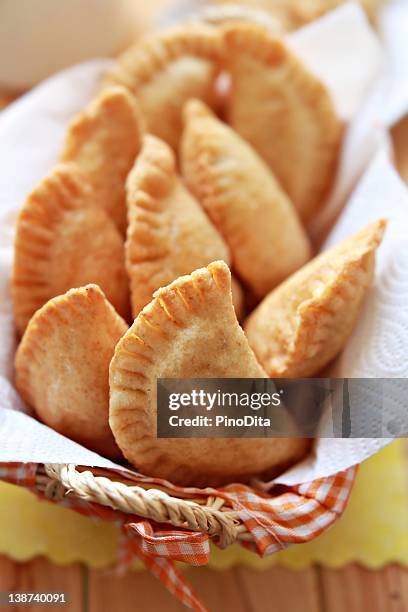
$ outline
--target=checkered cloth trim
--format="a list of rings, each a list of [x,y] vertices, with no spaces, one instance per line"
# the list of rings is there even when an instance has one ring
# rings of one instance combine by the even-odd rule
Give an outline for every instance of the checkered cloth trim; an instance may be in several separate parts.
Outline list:
[[[192,588],[182,574],[175,566],[174,563],[166,559],[154,556],[146,555],[143,550],[140,539],[134,539],[133,544],[139,558],[142,559],[145,565],[166,587],[169,591],[187,607],[197,612],[207,612],[207,610],[201,602]]]
[[[280,487],[281,493],[274,496],[265,496],[244,485],[232,485],[229,489],[228,496],[232,505],[239,513],[240,517],[253,537],[254,543],[243,542],[244,547],[257,551],[259,555],[264,556],[274,553],[294,543],[302,543],[312,540],[333,524],[344,511],[348,500],[358,467],[354,467],[330,477],[291,487]]]
[[[31,489],[35,488],[36,481],[35,480],[38,464],[34,463],[0,463],[0,480],[2,480]]]
[[[180,572],[175,567],[173,561],[146,553],[143,544],[143,540],[139,538],[129,537],[129,525],[122,525],[122,541],[119,547],[120,553],[117,569],[122,572],[129,567],[135,557],[143,561],[147,569],[161,581],[167,589],[187,607],[197,612],[207,612],[206,608],[202,604],[194,591]]]
[[[333,476],[294,486],[276,485],[270,493],[239,484],[230,485],[217,490],[176,487],[167,481],[148,478],[125,470],[123,474],[137,482],[150,483],[182,497],[213,496],[225,499],[238,514],[253,538],[253,542],[241,541],[242,545],[262,556],[269,555],[294,543],[300,543],[312,540],[333,524],[345,509],[358,467],[352,467]],[[183,561],[191,565],[203,565],[209,561],[209,538],[207,534],[192,532],[181,528],[177,529],[135,516],[122,513],[99,505],[67,497],[62,501],[57,502],[82,514],[117,523],[122,529],[122,540],[119,552],[118,567],[123,569],[132,563],[135,556],[141,559],[149,570],[179,599],[188,607],[198,612],[206,611],[182,575],[174,567],[173,561]],[[3,463],[0,467],[0,479],[32,489],[39,497],[44,497],[36,488],[36,471],[39,464]],[[115,470],[110,473],[104,470],[107,476],[114,477]]]
[[[145,555],[159,557],[169,558],[173,560],[182,561],[195,566],[208,564],[210,549],[208,536],[200,532],[189,532],[186,538],[186,532],[180,532],[166,526],[160,526],[160,529],[153,529],[152,523],[147,520],[140,520],[136,522],[127,522],[126,527],[132,530],[140,536],[140,543],[142,551]]]

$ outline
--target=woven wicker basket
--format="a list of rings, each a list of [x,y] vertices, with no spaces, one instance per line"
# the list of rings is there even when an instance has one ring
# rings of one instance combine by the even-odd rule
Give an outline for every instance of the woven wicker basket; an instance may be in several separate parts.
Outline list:
[[[97,475],[104,472],[94,468],[81,471],[72,464],[44,464],[36,473],[36,487],[44,496],[57,502],[68,496],[84,501],[96,503],[126,513],[133,514],[162,523],[167,523],[177,527],[206,533],[210,536],[216,537],[221,547],[227,546],[238,540],[252,541],[252,537],[238,517],[237,512],[232,510],[227,501],[218,497],[211,496],[200,498],[186,499],[171,496],[163,490],[135,485],[133,481],[118,475],[116,480],[112,480],[104,475]]]
[[[126,477],[126,472],[111,472],[108,478],[108,471],[95,468],[81,468],[72,464],[42,464],[36,473],[36,489],[46,497],[58,502],[67,497],[81,501],[95,503],[127,514],[136,515],[160,523],[166,523],[183,529],[204,533],[217,539],[217,543],[223,548],[237,541],[254,542],[253,537],[228,499],[212,495],[199,497],[187,497],[181,490],[178,497],[173,496],[163,487],[143,483]],[[198,19],[210,23],[223,23],[238,19],[262,24],[275,32],[281,29],[278,22],[266,12],[242,7],[213,7],[212,9],[195,12],[189,17],[193,20]]]

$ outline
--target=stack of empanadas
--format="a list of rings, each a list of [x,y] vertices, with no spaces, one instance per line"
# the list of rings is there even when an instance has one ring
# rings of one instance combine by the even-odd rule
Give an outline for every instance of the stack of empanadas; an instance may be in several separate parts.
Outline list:
[[[161,378],[240,378],[315,376],[336,357],[349,337],[373,276],[375,254],[385,226],[382,219],[315,259],[306,226],[319,213],[333,182],[343,130],[327,91],[278,36],[260,24],[221,20],[217,25],[191,24],[155,34],[137,43],[120,58],[93,101],[69,126],[60,161],[28,197],[17,221],[12,288],[16,326],[21,339],[15,362],[17,388],[43,421],[60,432],[106,456],[126,459],[142,472],[183,485],[215,485],[260,476],[271,478],[310,451],[310,440],[300,438],[260,439],[156,439],[156,379]],[[229,87],[219,87],[222,77]]]

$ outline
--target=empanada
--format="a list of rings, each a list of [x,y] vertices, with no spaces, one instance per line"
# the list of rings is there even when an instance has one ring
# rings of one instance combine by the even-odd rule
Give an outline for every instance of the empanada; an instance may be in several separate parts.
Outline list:
[[[111,87],[103,92],[91,103],[87,109],[76,116],[69,127],[61,157],[62,161],[75,162],[94,189],[96,204],[110,215],[124,234],[126,222],[125,181],[128,173],[140,148],[141,132],[141,121],[134,98],[124,87]]]
[[[223,56],[223,38],[218,29],[207,25],[193,23],[154,34],[139,41],[119,58],[116,66],[108,77],[107,83],[116,83],[127,87],[136,97],[145,122],[146,131],[161,138],[176,150],[182,127],[181,112],[185,101],[193,97],[199,98],[211,103],[214,95],[214,80],[218,72],[220,62]]]
[[[94,194],[74,165],[61,164],[45,179],[40,183],[28,197],[17,219],[12,286],[15,319],[18,332],[22,334],[29,320],[38,308],[50,299],[72,288],[93,282],[101,286],[108,298],[122,316],[127,317],[129,313],[129,291],[124,259],[124,241],[117,228],[105,211],[94,206]]]
[[[16,386],[25,401],[32,406],[43,421],[60,433],[104,455],[115,457],[121,457],[108,424],[108,405],[109,401],[108,368],[116,344],[127,329],[127,325],[116,312],[97,285],[88,286],[70,290],[66,294],[53,298],[35,313],[18,348],[15,362]]]
[[[321,254],[283,283],[266,297],[248,319],[245,326],[249,343],[269,377],[306,377],[316,375],[341,351],[355,324],[364,298],[372,282],[375,260],[375,251],[381,242],[385,226],[385,220],[379,220],[331,249]]]
[[[181,147],[181,160],[183,175],[188,186],[202,204],[230,247],[233,268],[258,297],[262,297],[285,278],[304,264],[311,256],[310,243],[294,207],[264,162],[246,142],[228,126],[219,121],[202,102],[192,100],[185,106],[185,127]]]
[[[227,114],[229,123],[247,140],[266,161],[297,208],[302,219],[308,222],[322,205],[333,182],[336,170],[342,130],[341,123],[336,114],[328,92],[319,80],[309,72],[284,41],[276,37],[260,26],[253,24],[235,24],[225,28],[228,64],[232,82]]]
[[[166,478],[179,485],[211,486],[236,480],[246,480],[256,474],[275,474],[288,465],[300,459],[309,449],[309,441],[300,438],[260,439],[157,439],[156,434],[156,382],[158,378],[265,377],[265,373],[257,362],[237,321],[232,304],[230,274],[225,262],[214,262],[206,268],[198,270],[189,276],[181,277],[167,287],[157,291],[153,300],[139,315],[132,326],[118,344],[110,368],[110,424],[116,440],[127,459],[141,471],[151,476]]]
[[[141,152],[127,180],[128,219],[129,223],[126,244],[126,266],[130,280],[132,309],[134,317],[150,301],[155,290],[168,284],[179,276],[186,274],[215,260],[222,259],[229,263],[229,254],[227,246],[198,203],[183,185],[176,171],[174,154],[166,143],[153,136],[147,135],[144,139]]]

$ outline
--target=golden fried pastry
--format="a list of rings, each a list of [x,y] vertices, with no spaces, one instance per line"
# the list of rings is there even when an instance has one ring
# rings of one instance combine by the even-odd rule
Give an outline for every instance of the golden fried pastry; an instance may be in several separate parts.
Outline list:
[[[29,320],[38,308],[50,299],[72,288],[93,282],[101,286],[108,298],[122,316],[127,317],[129,313],[129,291],[124,259],[124,241],[117,228],[105,211],[93,205],[94,194],[74,165],[61,164],[45,179],[40,183],[28,197],[18,217],[16,229],[12,290],[15,319],[18,332],[22,334]]]
[[[95,195],[95,203],[109,214],[124,234],[126,223],[125,179],[140,148],[141,132],[140,119],[133,96],[123,87],[111,87],[103,92],[91,103],[87,109],[76,116],[69,127],[62,154],[62,161],[75,162],[94,189]]]
[[[231,73],[232,84],[227,113],[229,122],[256,150],[265,160],[296,207],[302,219],[308,222],[322,205],[333,182],[336,170],[342,130],[341,122],[337,117],[329,95],[320,81],[313,76],[282,40],[275,37],[264,28],[254,24],[237,24],[226,27],[225,34],[227,48],[228,66]]]
[[[128,178],[127,185],[128,218],[129,222],[126,245],[126,266],[130,280],[132,309],[134,317],[151,300],[155,290],[168,284],[179,276],[186,274],[215,260],[222,259],[229,263],[229,254],[227,246],[200,206],[183,185],[176,171],[174,154],[168,145],[154,136],[144,136],[142,149]]]
[[[341,351],[355,324],[365,296],[372,282],[375,260],[375,251],[381,242],[386,223],[381,219],[317,257],[269,294],[247,320],[245,327],[249,343],[269,377],[306,377],[316,375]]]
[[[200,98],[211,104],[214,94],[214,82],[223,53],[223,38],[217,28],[202,24],[189,24],[188,28],[184,26],[157,33],[141,40],[128,50],[120,57],[116,66],[108,77],[108,83],[116,83],[127,87],[136,97],[144,119],[146,130],[164,140],[176,150],[182,127],[181,112],[185,101],[192,97]]]
[[[16,386],[25,401],[32,406],[43,421],[60,433],[104,455],[120,458],[120,452],[115,443],[108,422],[109,387],[108,382],[108,368],[117,342],[127,329],[127,325],[116,312],[97,285],[88,286],[70,290],[66,294],[53,298],[35,313],[18,348],[15,362]]]
[[[233,268],[258,297],[262,297],[285,278],[304,264],[311,256],[310,243],[294,207],[264,162],[246,142],[228,126],[219,121],[202,102],[192,100],[185,106],[185,127],[181,148],[181,160],[184,177],[188,186],[202,204],[230,247]]]
[[[275,474],[288,465],[300,459],[308,450],[309,442],[300,438],[260,439],[157,439],[156,434],[156,382],[157,378],[265,377],[265,373],[257,362],[237,321],[231,301],[231,285],[229,269],[224,262],[214,262],[206,268],[198,270],[189,276],[179,278],[167,287],[157,291],[153,300],[139,315],[132,326],[118,344],[110,368],[110,424],[116,440],[127,459],[141,471],[152,476],[166,478],[177,484],[203,486],[217,485],[235,480],[246,480],[256,474]]]

